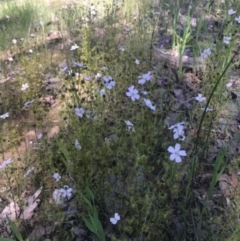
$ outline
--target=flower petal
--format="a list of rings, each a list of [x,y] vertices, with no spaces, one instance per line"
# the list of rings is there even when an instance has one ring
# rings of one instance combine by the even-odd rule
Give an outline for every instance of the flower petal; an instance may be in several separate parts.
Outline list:
[[[181,156],[187,156],[187,154],[185,150],[181,150],[177,153]]]
[[[114,218],[110,218],[110,222],[115,225],[117,222],[118,221]]]
[[[175,132],[174,135],[174,139],[180,138],[179,137],[179,136],[178,132]]]
[[[181,163],[181,161],[182,161],[180,156],[179,155],[175,155],[175,159],[176,163]]]
[[[138,84],[142,84],[141,85],[145,84],[145,79],[140,79],[138,82]]]
[[[170,155],[170,160],[172,161],[176,159],[176,154],[174,153]]]
[[[132,92],[134,90],[134,86],[133,85],[128,88],[129,92]]]
[[[178,143],[176,143],[175,148],[175,152],[179,152],[181,148],[181,145]]]
[[[114,217],[116,220],[120,220],[120,215],[117,213],[115,213]]]
[[[137,93],[135,96],[136,99],[139,99],[140,97],[139,93],[138,95]]]
[[[169,146],[167,150],[171,153],[175,153],[175,149],[171,146]]]

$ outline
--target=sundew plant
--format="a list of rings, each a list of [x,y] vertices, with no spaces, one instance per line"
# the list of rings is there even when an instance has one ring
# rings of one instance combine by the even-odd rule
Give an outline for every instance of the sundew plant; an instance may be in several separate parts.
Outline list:
[[[3,2],[0,6],[0,27],[6,35],[2,34],[0,61],[0,174],[1,183],[0,194],[1,199],[0,214],[0,240],[133,240],[142,241],[165,240],[238,240],[239,226],[239,192],[238,188],[239,162],[239,83],[238,79],[239,61],[239,40],[240,9],[238,1],[144,1],[126,0],[110,1],[98,2],[93,1],[61,2]]]

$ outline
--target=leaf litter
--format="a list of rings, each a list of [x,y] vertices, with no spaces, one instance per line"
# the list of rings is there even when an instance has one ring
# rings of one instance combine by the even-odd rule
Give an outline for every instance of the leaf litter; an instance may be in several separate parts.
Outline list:
[[[13,221],[19,218],[23,220],[27,220],[31,219],[34,214],[34,211],[37,207],[40,201],[41,200],[37,198],[40,196],[42,189],[43,188],[39,188],[34,194],[24,198],[21,202],[23,201],[24,205],[23,206],[19,206],[18,203],[20,203],[20,200],[16,201],[12,200],[3,210],[0,215],[0,221],[8,219],[7,218],[7,216]],[[25,191],[24,193],[21,195],[24,195]]]

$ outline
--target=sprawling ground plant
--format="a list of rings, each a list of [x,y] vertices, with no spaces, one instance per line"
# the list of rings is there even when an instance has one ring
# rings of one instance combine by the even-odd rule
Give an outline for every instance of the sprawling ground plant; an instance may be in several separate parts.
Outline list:
[[[238,84],[236,77],[239,64],[238,30],[240,9],[237,3],[179,1],[175,2],[159,1],[129,1],[107,1],[103,3],[70,2],[65,5],[49,3],[52,9],[44,5],[28,2],[14,3],[10,2],[1,4],[0,27],[2,31],[1,50],[0,107],[0,145],[1,211],[0,216],[2,237],[18,240],[134,240],[226,240],[238,236],[238,177],[239,161],[237,144],[239,139]]]

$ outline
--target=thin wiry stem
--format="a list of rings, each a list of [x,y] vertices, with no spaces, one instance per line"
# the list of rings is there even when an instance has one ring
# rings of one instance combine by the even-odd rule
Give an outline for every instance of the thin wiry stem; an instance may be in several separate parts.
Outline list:
[[[189,181],[187,188],[187,199],[188,201],[191,195],[189,195],[189,188],[192,187],[193,181],[195,174],[196,161],[197,159],[198,147],[200,134],[202,129],[203,121],[206,115],[207,109],[209,105],[215,91],[223,77],[230,66],[234,59],[238,54],[240,50],[240,46],[234,54],[221,74],[218,79],[212,90],[208,99],[204,110],[199,124],[197,132],[196,141],[194,147],[194,151],[195,155],[192,162]]]

